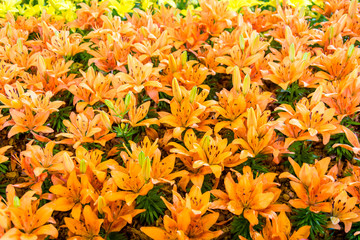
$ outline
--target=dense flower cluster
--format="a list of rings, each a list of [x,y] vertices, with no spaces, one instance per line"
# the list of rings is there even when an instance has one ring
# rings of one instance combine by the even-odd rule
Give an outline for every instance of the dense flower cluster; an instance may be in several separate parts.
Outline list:
[[[334,236],[345,236],[350,239],[357,239],[360,232],[360,144],[358,139],[360,120],[360,5],[357,0],[196,0],[192,1],[174,0],[45,0],[0,0],[0,128],[2,136],[0,152],[0,170],[4,176],[0,178],[0,238],[5,240],[42,239],[170,239],[215,239],[219,237],[238,239],[270,240],[323,239]]]

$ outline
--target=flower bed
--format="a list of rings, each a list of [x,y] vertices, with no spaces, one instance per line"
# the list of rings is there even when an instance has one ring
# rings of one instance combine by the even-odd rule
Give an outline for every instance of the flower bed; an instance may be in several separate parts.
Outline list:
[[[357,0],[295,0],[281,1],[201,0],[197,1],[171,0],[115,0],[103,1],[73,0],[1,0],[0,5],[0,129],[1,133],[0,156],[0,239],[107,239],[266,239],[360,239],[360,166],[359,162],[360,102],[360,8]]]

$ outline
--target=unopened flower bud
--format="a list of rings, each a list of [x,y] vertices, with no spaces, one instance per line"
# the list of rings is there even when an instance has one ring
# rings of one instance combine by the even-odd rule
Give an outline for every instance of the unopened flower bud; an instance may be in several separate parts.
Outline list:
[[[106,205],[106,204],[105,200],[103,196],[99,196],[97,201],[98,211],[100,214],[103,214],[103,209]]]
[[[233,71],[233,75],[232,79],[233,83],[233,88],[238,92],[240,92],[241,86],[241,80],[240,71],[238,66],[235,66]]]
[[[108,130],[111,130],[112,129],[112,125],[109,117],[108,114],[103,111],[100,112],[100,117],[103,123]]]
[[[247,73],[244,79],[243,86],[242,91],[243,89],[243,94],[247,94],[249,92],[250,88],[250,84],[251,82],[250,77]]]
[[[169,67],[171,72],[173,73],[177,71],[177,64],[175,59],[173,55],[171,53],[169,56]]]
[[[243,52],[245,48],[245,41],[243,36],[241,33],[239,40],[240,47]]]
[[[183,67],[186,63],[188,58],[188,56],[187,51],[184,51],[181,55],[181,63]]]
[[[347,58],[350,58],[352,55],[354,51],[354,48],[355,50],[353,43],[349,48],[347,52]]]
[[[196,97],[197,93],[197,88],[198,87],[194,86],[191,91],[190,94],[190,102],[193,103]]]
[[[182,94],[181,89],[178,82],[176,78],[174,78],[172,82],[172,88],[174,97],[176,101],[181,102],[182,98]]]
[[[151,161],[149,157],[146,157],[144,161],[144,162],[141,167],[142,167],[142,171],[144,178],[146,181],[150,179],[151,169]]]
[[[114,106],[112,101],[107,99],[104,101],[104,102],[109,109],[114,110]]]
[[[126,109],[127,107],[128,109],[129,104],[130,106],[131,98],[131,93],[133,92],[129,92],[125,97],[125,101],[124,101]]]
[[[138,158],[139,164],[142,165],[143,165],[144,162],[146,157],[144,152],[142,151],[140,151]]]
[[[289,57],[291,62],[294,62],[295,58],[295,47],[293,42],[290,46],[289,53]]]
[[[309,53],[307,52],[305,53],[304,54],[302,60],[305,61],[308,59],[309,55]]]
[[[18,208],[19,206],[20,208],[20,200],[18,196],[15,196],[13,200],[13,203],[14,207]]]
[[[86,173],[87,167],[85,159],[81,159],[80,163],[80,167],[79,168],[81,173],[84,174]]]

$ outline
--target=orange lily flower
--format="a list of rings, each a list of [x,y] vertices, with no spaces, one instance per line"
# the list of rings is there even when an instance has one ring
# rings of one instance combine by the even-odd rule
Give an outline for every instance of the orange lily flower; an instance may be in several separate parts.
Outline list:
[[[0,60],[0,97],[5,91],[4,86],[8,85],[13,83],[13,80],[17,78],[17,76],[21,76],[23,72],[23,69],[14,64],[10,64],[4,61],[5,60]],[[14,83],[16,84],[19,82],[17,81]]]
[[[179,72],[183,71],[182,70],[183,64],[184,66],[187,61],[187,52],[185,51],[180,54],[180,52],[175,52],[174,54],[176,54],[174,58],[174,56],[173,53],[170,53],[167,58],[163,60],[163,64],[165,65],[163,70],[161,70],[165,73],[159,75],[159,79],[163,86],[163,91],[167,94],[173,97],[173,93],[171,88],[173,79],[174,79],[174,73]],[[195,59],[194,62],[196,62]]]
[[[280,31],[282,31],[284,35],[284,38],[276,38],[276,41],[280,43],[283,47],[279,50],[278,50],[274,48],[270,48],[270,50],[274,56],[274,60],[281,61],[285,58],[289,56],[291,51],[296,50],[291,54],[296,54],[296,52],[303,52],[306,50],[306,46],[311,44],[310,40],[309,42],[310,35],[299,36],[294,36],[292,29],[288,26],[284,26]]]
[[[188,13],[185,18],[180,18],[176,24],[176,25],[170,28],[169,29],[170,38],[174,40],[174,45],[176,49],[181,49],[179,48],[195,51],[199,49],[205,42],[208,38],[209,34],[207,33],[202,33],[202,32],[196,17],[191,14],[190,9],[188,9]]]
[[[253,30],[250,34],[242,35],[232,48],[227,53],[231,56],[226,56],[216,57],[215,61],[227,66],[226,70],[222,71],[228,74],[233,73],[234,68],[237,66],[241,71],[245,73],[242,77],[243,77],[247,74],[250,76],[256,70],[254,66],[256,62],[265,57],[265,51],[269,45],[269,43],[264,41],[260,40],[260,34]]]
[[[153,184],[164,183],[169,183],[173,184],[176,182],[172,181],[176,178],[181,177],[185,175],[189,173],[185,170],[177,171],[173,173],[172,173],[174,169],[175,165],[176,159],[175,155],[169,155],[161,160],[161,153],[160,151],[156,151],[154,156],[152,160],[152,163],[150,176],[153,183]]]
[[[327,17],[331,17],[332,14],[338,10],[344,9],[348,9],[351,2],[352,1],[346,1],[344,2],[340,0],[328,0],[330,1],[326,4],[324,4],[323,8],[321,8],[317,6],[312,8],[313,10],[314,11],[320,13],[325,16]]]
[[[155,240],[187,239],[192,240],[198,239],[207,240],[216,238],[222,234],[223,232],[220,230],[213,232],[208,229],[215,224],[219,216],[219,213],[215,213],[209,214],[195,221],[191,221],[191,218],[188,209],[184,209],[181,213],[178,214],[176,220],[173,219],[166,215],[164,218],[164,230],[159,228],[153,227],[141,227],[141,231],[143,232],[151,238]]]
[[[285,57],[280,63],[268,62],[269,68],[270,66],[270,71],[262,71],[264,79],[269,80],[274,83],[280,86],[285,91],[289,85],[299,80],[306,71],[305,71],[310,65],[310,58],[306,55],[300,51],[295,55],[295,50],[291,51],[291,46],[289,52],[290,50],[289,56]]]
[[[184,190],[190,180],[195,186],[201,187],[206,174],[213,173],[217,179],[219,178],[224,167],[224,166],[229,167],[236,166],[245,161],[239,157],[239,154],[234,154],[238,149],[236,145],[232,144],[227,144],[227,139],[223,139],[217,134],[215,139],[211,137],[211,131],[207,132],[202,139],[198,139],[192,129],[189,129],[185,134],[183,142],[184,142],[185,147],[177,143],[172,142],[167,145],[174,147],[169,151],[176,154],[187,168],[189,172],[187,174],[183,174],[179,184]]]
[[[153,13],[152,17],[154,20],[154,22],[161,26],[172,27],[174,27],[176,24],[176,20],[175,15],[176,17],[179,13],[180,15],[180,10],[176,8],[169,8],[162,4],[163,5],[160,5],[156,12]]]
[[[337,48],[333,54],[324,54],[324,53],[317,57],[313,65],[319,68],[324,71],[319,71],[314,75],[321,81],[331,81],[345,79],[347,75],[349,75],[353,70],[357,68],[358,62],[360,55],[360,50],[355,47],[353,51],[349,57],[349,49],[341,48]]]
[[[91,208],[88,204],[84,207],[83,216],[83,221],[78,220],[80,219],[68,218],[64,218],[66,226],[69,230],[69,240],[103,240],[103,238],[99,236],[100,228],[104,221],[103,219],[99,219],[97,215]]]
[[[122,120],[125,116],[129,110],[130,104],[132,104],[131,101],[135,100],[135,98],[131,97],[130,98],[130,103],[125,104],[125,102],[123,98],[121,97],[114,100],[106,100],[106,103],[108,107],[108,113],[104,112],[105,115],[109,117],[109,114],[115,124],[120,124]],[[129,92],[129,96],[133,96],[132,92]]]
[[[91,41],[99,45],[101,41],[100,39],[104,40],[108,38],[107,32],[114,35],[118,35],[114,33],[119,33],[120,36],[124,36],[124,40],[129,41],[132,39],[130,38],[135,38],[136,32],[133,25],[130,20],[130,18],[128,22],[124,22],[119,16],[110,16],[104,15],[99,17],[103,20],[103,25],[102,30],[106,30],[104,31],[93,31],[89,33],[86,37],[86,38],[91,39]]]
[[[105,31],[106,35],[100,32],[101,34],[106,36],[106,39],[98,36],[99,32],[93,31],[85,38],[90,38],[96,45],[97,49],[88,51],[94,58],[90,59],[88,64],[94,63],[99,69],[105,72],[110,72],[116,70],[120,71],[127,72],[125,65],[126,65],[128,56],[131,52],[131,50],[135,36],[131,35],[126,36],[126,33],[130,33],[133,34],[133,27],[125,28],[123,23],[121,19],[117,16],[113,17],[111,20],[105,16],[100,17],[104,22],[103,27]],[[118,25],[118,24],[122,25],[114,27],[113,25]],[[103,40],[97,40],[98,37]],[[123,34],[118,34],[121,32]]]
[[[203,83],[208,75],[208,69],[204,66],[201,64],[199,64],[195,61],[187,61],[182,67],[182,68],[181,72],[176,72],[173,74],[174,76],[180,83],[183,86],[188,90],[190,90],[194,87],[196,86],[205,89],[209,90],[209,87]]]
[[[204,89],[210,90],[208,86],[203,83],[206,79],[209,74],[208,69],[203,65],[198,62],[199,61],[193,60],[187,61],[187,53],[185,50],[182,54],[175,59],[171,53],[169,56],[168,63],[168,67],[165,71],[165,75],[161,75],[161,80],[165,86],[170,86],[174,77],[179,81],[180,86],[182,86],[187,90],[191,90],[194,86]],[[168,93],[171,95],[173,94],[170,92]]]
[[[199,1],[201,11],[199,12],[201,17],[201,25],[203,25],[208,33],[213,36],[217,36],[221,34],[224,30],[224,29],[232,26],[232,21],[236,16],[236,12],[228,10],[229,2],[225,2],[213,0],[207,1],[201,0],[203,1]]]
[[[215,110],[217,114],[216,116],[220,115],[227,120],[223,121],[219,121],[215,126],[215,133],[219,132],[223,128],[228,128],[232,130],[236,130],[240,128],[244,128],[244,118],[246,114],[246,109],[251,107],[256,108],[258,105],[263,112],[268,104],[274,100],[271,97],[271,92],[260,92],[259,86],[251,83],[248,74],[242,82],[241,80],[239,68],[235,65],[232,75],[233,88],[229,91],[225,89],[221,90],[217,95],[219,99],[218,104],[215,106],[210,107]]]
[[[50,50],[62,57],[70,57],[75,55],[86,50],[88,50],[91,43],[80,43],[82,42],[82,38],[81,34],[75,33],[70,34],[70,32],[66,30],[62,30],[62,31],[57,32],[56,31],[54,36],[52,36],[50,42],[46,43],[49,50]]]
[[[0,149],[0,164],[5,162],[8,160],[8,156],[7,158],[4,154],[8,149],[12,148],[12,146],[5,146],[1,148]]]
[[[153,239],[158,240],[169,239],[200,239],[204,240],[216,238],[222,234],[221,230],[213,232],[209,230],[211,226],[215,224],[220,214],[215,212],[215,213],[204,215],[208,208],[210,196],[210,191],[202,194],[200,188],[193,186],[189,194],[186,195],[186,199],[183,199],[174,189],[173,194],[173,200],[174,204],[171,204],[162,198],[166,205],[172,213],[172,218],[167,215],[164,218],[164,229],[153,227],[142,227],[140,230]]]
[[[105,146],[105,143],[116,136],[116,133],[109,133],[110,130],[107,128],[101,120],[101,114],[95,115],[93,108],[88,108],[83,112],[76,115],[73,111],[70,115],[70,120],[63,120],[64,125],[68,128],[68,133],[63,133],[57,134],[56,137],[63,137],[68,138],[57,142],[63,144],[72,144],[75,149],[83,143],[89,142],[99,143],[103,146]]]
[[[25,181],[21,183],[13,184],[14,187],[21,188],[25,188],[30,186],[30,189],[36,192],[36,194],[41,195],[42,193],[42,185],[48,176],[49,175],[45,172],[41,173],[38,175],[36,175],[34,169],[29,160],[29,158],[25,157],[24,154],[20,153],[19,157],[15,155],[13,155],[13,157],[17,164],[21,167],[22,171],[26,177],[25,176]]]
[[[219,106],[213,106],[212,109],[216,110],[217,116],[220,115],[227,120],[223,121],[219,121],[216,125],[214,130],[217,134],[222,128],[229,128],[233,130],[240,128],[242,128],[244,115],[246,112],[246,101],[243,94],[237,94],[234,92],[230,92],[224,89],[218,93],[219,101]]]
[[[322,51],[320,55],[325,54],[327,59],[323,62],[326,66],[326,68],[330,67],[328,60],[335,60],[331,54],[337,55],[338,59],[342,61],[342,63],[338,65],[338,64],[334,65],[334,70],[344,70],[350,65],[354,66],[354,63],[346,63],[343,65],[345,59],[341,59],[342,56],[338,55],[337,50],[343,48],[348,44],[354,43],[354,39],[352,38],[348,41],[344,43],[343,38],[346,35],[352,35],[351,30],[347,27],[352,25],[352,20],[346,15],[343,10],[334,14],[329,18],[329,22],[322,24],[324,30],[319,33],[317,37],[317,43],[323,48],[318,52]],[[332,70],[330,68],[328,73],[336,73]],[[321,75],[323,73],[317,72]],[[334,74],[332,77],[336,77]]]
[[[143,153],[145,157],[149,157],[151,160],[154,156],[156,151],[160,151],[158,147],[158,139],[156,139],[152,144],[148,136],[145,136],[143,140],[138,144],[132,141],[129,141],[130,146],[129,150],[125,145],[126,152],[121,152],[120,154],[125,163],[126,162],[131,159],[135,160],[139,163],[139,157],[141,152]]]
[[[13,126],[9,132],[8,133],[8,138],[10,138],[15,135],[19,133],[23,133],[29,131],[33,132],[31,131],[46,133],[52,133],[53,131],[54,130],[49,127],[45,126],[43,126],[46,122],[50,114],[51,113],[47,111],[38,113],[34,116],[30,107],[26,106],[25,107],[25,112],[18,111],[14,109],[10,109],[10,114],[12,118],[13,119],[4,124],[7,126]]]
[[[36,51],[33,51],[26,47],[21,39],[16,39],[16,44],[14,43],[9,46],[5,47],[4,47],[0,50],[3,57],[13,64],[16,64],[17,68],[13,69],[11,68],[7,70],[10,70],[21,69],[22,71],[18,72],[18,76],[22,76],[23,71],[23,70],[28,70],[34,63],[37,55]],[[19,35],[19,38],[27,39],[29,37],[25,36],[21,37]]]
[[[275,211],[289,211],[289,208],[285,205],[275,204],[280,195],[281,190],[276,187],[280,185],[273,181],[277,174],[273,173],[266,173],[254,178],[251,168],[246,165],[243,169],[243,174],[236,172],[238,183],[236,183],[231,176],[231,173],[228,173],[224,180],[226,193],[220,190],[212,190],[211,193],[220,200],[213,201],[210,208],[215,209],[226,209],[236,215],[243,215],[250,223],[251,227],[258,224],[258,216],[259,214],[265,217],[272,217],[276,215]]]
[[[196,130],[204,132],[208,131],[212,129],[209,125],[214,125],[216,121],[216,120],[211,118],[213,111],[211,108],[211,106],[215,105],[217,101],[213,100],[206,100],[210,92],[210,91],[206,89],[202,89],[200,93],[197,88],[198,87],[193,87],[190,92],[184,92],[184,96],[188,96],[186,95],[189,94],[190,103],[193,99],[193,103],[196,102],[200,105],[204,106],[206,107],[205,111],[201,113],[198,117],[201,121],[201,122],[197,124],[198,126]]]
[[[350,146],[346,144],[335,144],[332,146],[333,148],[340,147],[344,148],[350,151],[354,152],[355,155],[360,155],[360,145],[358,137],[349,129],[343,126],[342,125],[342,129],[346,136],[348,140],[351,144],[353,146]]]
[[[136,205],[134,201],[130,206],[125,203],[126,202],[120,201],[112,201],[114,202],[109,202],[107,205],[103,210],[106,215],[105,215],[103,227],[106,231],[107,233],[114,232],[118,232],[126,226],[126,224],[130,224],[132,223],[132,219],[137,215],[147,210],[143,209],[135,209]]]
[[[285,146],[290,146],[295,141],[309,140],[318,141],[317,133],[323,135],[323,143],[326,144],[328,143],[332,134],[340,133],[339,121],[334,118],[335,109],[331,108],[327,108],[321,100],[322,92],[322,87],[320,86],[314,93],[310,101],[306,98],[301,99],[295,106],[295,111],[289,104],[283,104],[275,110],[282,110],[286,112],[279,112],[280,119],[277,120],[282,124],[276,128],[287,136],[285,142]]]
[[[76,104],[76,108],[78,112],[82,112],[88,104],[93,105],[98,102],[107,99],[113,99],[116,95],[116,89],[111,87],[111,83],[114,76],[111,74],[105,76],[99,72],[96,73],[94,69],[91,66],[86,73],[80,70],[81,74],[82,74],[83,78],[81,83],[77,85],[72,85],[69,87],[69,91],[74,94],[74,99],[73,103]],[[83,100],[82,103],[78,101]]]
[[[135,209],[136,202],[133,202],[129,207],[124,201],[118,200],[114,201],[110,201],[109,198],[111,198],[111,192],[117,192],[117,187],[115,183],[113,177],[104,182],[102,187],[101,194],[96,202],[98,207],[98,212],[105,214],[104,222],[102,227],[104,228],[106,233],[115,232],[119,232],[127,223],[131,224],[134,217],[140,213],[147,211],[144,209]]]
[[[10,229],[11,229],[12,225],[9,212],[8,209],[10,207],[15,203],[14,201],[15,195],[16,197],[15,189],[10,183],[6,188],[6,199],[2,197],[0,203],[0,237],[2,237],[5,233],[7,231]]]
[[[205,46],[197,51],[196,55],[200,62],[207,68],[209,72],[208,74],[214,75],[218,72],[221,72],[222,68],[222,67],[218,65],[221,64],[213,60],[220,56],[223,56],[226,51],[227,50],[216,45],[213,46],[215,47],[209,46]]]
[[[36,92],[40,92],[44,93],[49,91],[55,94],[63,90],[68,88],[71,84],[79,84],[75,74],[68,74],[73,61],[67,61],[63,58],[58,59],[51,55],[49,56],[37,54],[35,59],[38,60],[32,65],[37,68],[37,72],[35,74],[31,74],[27,72],[24,73],[23,80],[27,85],[27,88],[32,90]]]
[[[132,92],[129,92],[126,96],[125,101],[121,98],[119,98],[115,101],[108,99],[106,103],[109,109],[111,116],[115,123],[120,124],[121,122],[129,124],[133,127],[146,126],[148,130],[151,125],[160,125],[158,118],[152,118],[144,119],[148,114],[151,102],[148,101],[137,107],[137,103],[136,98]],[[106,118],[110,118],[107,113],[102,112]],[[108,125],[111,126],[111,121],[109,122],[110,119],[106,121],[108,121]]]
[[[155,71],[153,68],[152,63],[142,64],[136,57],[132,57],[129,53],[128,58],[128,65],[129,73],[120,72],[115,75],[118,78],[124,83],[117,88],[117,92],[124,92],[131,91],[137,94],[141,92],[144,88],[147,92],[150,90],[149,87],[158,88],[162,88],[162,84],[159,82],[154,80],[150,80],[155,73]],[[153,95],[150,92],[149,96]],[[154,89],[150,91],[155,91]]]
[[[343,79],[331,81],[331,82],[327,81],[322,84],[324,90],[324,94],[322,97],[322,101],[330,107],[336,109],[335,113],[338,117],[340,122],[344,117],[348,116],[352,117],[356,113],[360,111],[360,107],[358,107],[360,104],[360,95],[358,94],[360,90],[360,77],[358,77],[358,70],[356,69],[348,75]]]
[[[136,101],[135,97],[132,93],[130,98],[133,98],[129,106],[128,115],[128,119],[122,119],[122,122],[127,123],[129,123],[132,127],[145,126],[148,128],[152,125],[160,125],[159,120],[156,118],[152,118],[144,119],[147,115],[148,114],[151,102],[149,101],[146,102],[142,104],[138,107],[136,107]]]
[[[53,141],[47,143],[44,149],[37,145],[33,145],[33,140],[26,145],[26,151],[20,153],[25,157],[25,161],[29,161],[31,166],[36,177],[40,176],[43,172],[47,171],[51,173],[63,173],[65,170],[64,166],[63,157],[64,151],[59,152],[54,155],[53,153],[53,149],[56,143]]]
[[[331,203],[327,201],[332,197],[335,190],[339,187],[340,183],[336,183],[332,177],[325,174],[328,168],[330,162],[330,158],[325,158],[319,161],[316,161],[315,165],[311,165],[304,163],[301,168],[295,161],[289,158],[291,164],[297,177],[287,172],[282,173],[278,178],[288,178],[292,181],[290,183],[293,189],[296,193],[299,199],[293,199],[288,202],[295,208],[305,208],[310,207],[310,210],[316,213],[321,211],[326,212],[331,212],[332,208]]]
[[[49,100],[55,95],[53,93],[49,91],[44,94],[37,94],[30,90],[25,93],[25,95],[29,97],[27,98],[22,99],[22,102],[28,106],[34,111],[38,113],[42,111],[52,113],[58,111],[58,110],[61,106],[65,104],[65,102],[61,101],[53,101]]]
[[[255,231],[251,228],[252,239],[257,240],[296,240],[307,239],[310,234],[310,230],[311,226],[304,226],[299,229],[291,234],[291,223],[283,210],[279,215],[272,218],[266,218],[266,224],[262,230],[262,234]],[[243,236],[239,236],[241,240],[246,240]]]
[[[8,210],[10,214],[11,222],[13,223],[14,227],[8,230],[2,237],[2,239],[44,239],[48,236],[56,239],[58,236],[58,232],[54,225],[45,223],[49,222],[53,223],[54,221],[51,216],[53,212],[53,210],[50,203],[46,204],[39,208],[38,207],[40,200],[34,200],[35,191],[28,191],[21,197],[19,205],[15,205],[13,204],[9,205]],[[12,193],[12,198],[15,199],[15,191],[9,189]]]
[[[342,182],[347,185],[346,186],[345,190],[352,195],[352,196],[357,198],[357,203],[360,203],[360,193],[359,189],[360,181],[360,167],[352,165],[349,163],[348,162],[347,171],[349,174],[350,172],[350,176],[348,176],[342,179]]]
[[[159,36],[154,36],[149,30],[149,28],[159,28],[156,24],[152,23],[152,19],[151,19],[148,24],[151,26],[144,27],[143,25],[140,29],[140,31],[145,38],[143,41],[135,43],[134,47],[139,54],[139,60],[142,62],[146,62],[150,60],[152,59],[150,58],[156,58],[163,59],[166,55],[170,53],[171,45],[170,46],[169,36],[167,30],[162,31],[161,35]]]
[[[204,128],[199,128],[199,124],[202,124],[201,116],[206,110],[206,108],[214,104],[212,101],[207,101],[203,102],[207,96],[208,92],[198,94],[196,91],[190,99],[190,94],[186,89],[181,89],[175,77],[173,80],[173,92],[174,98],[170,101],[171,114],[163,112],[159,113],[161,117],[160,122],[164,124],[167,124],[174,128],[173,133],[174,138],[180,138],[182,132],[188,128],[194,128],[200,131],[204,131]],[[199,100],[199,102],[196,101]]]
[[[229,53],[231,50],[235,45],[239,45],[241,50],[243,47],[245,50],[245,43],[246,39],[244,39],[244,35],[246,37],[251,35],[253,31],[253,29],[250,23],[246,21],[244,21],[244,19],[242,15],[238,15],[236,20],[233,23],[235,28],[231,32],[225,31],[224,31],[216,38],[212,38],[214,45],[212,48],[223,53],[218,56],[223,56]],[[224,72],[224,67],[220,67],[217,72]],[[214,62],[218,62],[215,57]],[[235,65],[239,67],[241,66],[237,65]]]
[[[0,130],[2,130],[5,126],[4,125],[9,117],[11,116],[9,115],[5,116],[1,115],[3,114],[1,113],[2,109],[0,109]]]
[[[232,152],[228,149],[227,139],[223,139],[218,135],[214,140],[210,135],[210,133],[206,133],[199,143],[194,143],[194,152],[196,152],[198,156],[199,160],[195,160],[193,164],[193,168],[199,168],[204,166],[209,167],[216,178],[220,178],[222,171],[224,167],[224,163],[225,159],[231,156]]]
[[[185,209],[189,209],[190,211],[190,215],[199,217],[200,216],[204,215],[207,211],[209,207],[210,201],[210,192],[201,193],[201,188],[196,186],[193,186],[190,190],[190,192],[186,194],[185,200],[178,192],[175,186],[172,192],[173,194],[173,204],[169,203],[164,197],[161,197],[167,207],[170,211],[173,217],[174,216],[175,216]]]
[[[271,14],[272,16],[265,20],[270,21],[270,27],[275,30],[269,31],[269,34],[281,43],[284,43],[280,40],[286,38],[286,26],[289,26],[295,36],[303,37],[307,37],[311,39],[315,36],[319,35],[318,31],[314,31],[314,29],[311,29],[309,22],[306,21],[306,17],[303,10],[300,6],[296,6],[290,1],[286,2],[282,2],[282,4],[276,4],[276,14]]]
[[[267,154],[271,153],[274,157],[273,161],[276,163],[280,163],[278,157],[280,153],[281,149],[279,149],[280,142],[275,140],[277,139],[275,130],[275,122],[268,121],[270,115],[270,111],[266,111],[262,112],[258,107],[254,112],[254,108],[249,108],[247,112],[246,128],[240,128],[235,132],[235,136],[239,136],[231,144],[239,144],[242,150],[241,153],[240,158],[245,160],[249,157],[253,158],[260,154]]]
[[[122,191],[112,193],[112,197],[108,199],[112,201],[118,200],[124,200],[129,207],[135,200],[139,196],[143,196],[147,194],[153,187],[153,183],[149,180],[151,167],[146,165],[145,163],[142,165],[130,159],[126,164],[126,168],[121,167],[121,165],[118,169],[110,171],[113,178],[116,184],[120,189]]]
[[[74,27],[79,28],[83,30],[89,30],[94,29],[99,26],[103,26],[103,22],[101,18],[105,13],[110,12],[110,11],[107,6],[108,6],[108,2],[102,2],[100,3],[96,0],[91,0],[89,4],[90,5],[83,3],[79,3],[80,9],[76,10],[77,19],[71,23],[71,26]]]
[[[148,158],[151,162],[150,178],[154,185],[163,182],[171,183],[171,184],[175,183],[172,180],[183,175],[189,173],[184,170],[172,173],[175,165],[175,155],[169,155],[161,160],[161,152],[158,146],[158,138],[152,144],[147,136],[142,140],[139,147],[135,142],[129,141],[130,145],[131,151],[125,146],[126,152],[121,152],[120,155],[125,163],[129,161],[135,161],[141,164],[144,160],[145,162]]]
[[[333,205],[330,218],[331,222],[329,223],[327,227],[329,228],[336,229],[340,230],[341,228],[339,224],[341,222],[343,222],[345,226],[345,232],[349,232],[351,228],[353,222],[357,222],[360,220],[359,209],[355,206],[357,203],[357,197],[353,197],[349,198],[346,192],[347,191],[341,191],[336,197],[333,201]]]
[[[16,84],[16,87],[6,84],[4,85],[4,89],[6,96],[4,94],[0,93],[0,101],[5,105],[0,107],[2,108],[9,108],[18,110],[22,108],[23,106],[22,100],[25,96],[25,92],[24,89],[21,84],[17,81],[16,80],[15,86]]]
[[[74,169],[70,174],[68,178],[65,186],[58,184],[51,186],[49,190],[52,194],[48,197],[53,200],[51,204],[53,205],[54,210],[59,211],[67,211],[71,210],[71,216],[79,221],[81,215],[82,205],[88,203],[92,200],[93,196],[95,190],[94,189],[89,182],[85,174],[81,176],[81,181],[79,181],[75,171]]]
[[[184,207],[188,207],[187,208],[192,210],[193,215],[204,215],[207,211],[210,205],[210,193],[209,191],[204,193],[202,193],[200,188],[196,186],[193,186],[190,190],[190,192],[186,194]],[[172,210],[170,204],[164,200],[170,210]]]
[[[89,167],[91,170],[95,175],[100,182],[104,182],[105,179],[107,175],[107,169],[115,169],[120,165],[116,161],[112,159],[108,159],[104,161],[102,161],[102,156],[104,152],[97,149],[92,150],[88,151],[84,147],[80,146],[76,149],[76,155],[75,159],[80,165],[83,160],[85,164],[85,168]]]
[[[359,21],[360,17],[358,13],[359,6],[357,1],[353,0],[351,0],[350,3],[348,10],[347,19],[347,25],[346,27],[345,34],[352,37],[355,36],[359,36],[360,31],[359,27],[357,23]]]
[[[42,30],[40,35],[33,40],[28,40],[28,45],[37,50],[40,51],[43,49],[46,49],[46,43],[51,41],[51,37],[55,35],[57,31],[57,29],[60,29],[62,25],[60,23],[60,26],[56,24],[53,27],[54,22],[51,22],[49,18],[50,18],[51,15],[43,14],[42,17],[44,20],[37,23]],[[36,32],[35,28],[33,31],[35,30]]]

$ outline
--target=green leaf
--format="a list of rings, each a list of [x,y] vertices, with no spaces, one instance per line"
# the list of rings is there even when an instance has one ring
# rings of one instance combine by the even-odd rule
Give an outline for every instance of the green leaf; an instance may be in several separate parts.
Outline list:
[[[160,191],[161,186],[156,186],[151,190],[149,191],[147,195],[143,196],[139,196],[136,201],[137,201],[137,205],[136,208],[139,209],[146,209],[146,211],[136,216],[139,218],[139,219],[141,223],[145,223],[149,225],[153,224],[159,217],[164,215],[164,211],[166,210],[166,206],[160,197],[165,195]]]
[[[298,229],[304,226],[311,226],[310,233],[310,239],[314,240],[316,239],[320,239],[319,233],[320,234],[325,234],[325,231],[328,220],[328,216],[324,213],[323,212],[315,213],[313,212],[308,208],[304,209],[294,209],[294,211],[292,211],[296,214],[290,217],[293,223],[293,226],[297,229]]]

